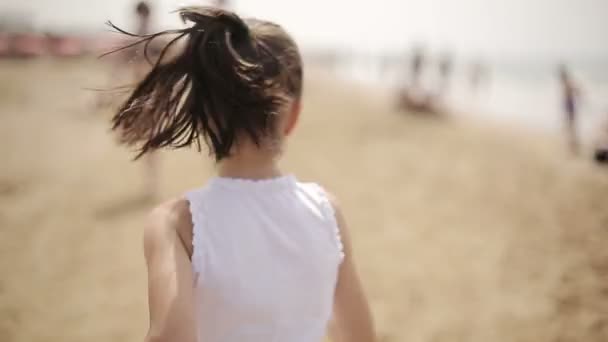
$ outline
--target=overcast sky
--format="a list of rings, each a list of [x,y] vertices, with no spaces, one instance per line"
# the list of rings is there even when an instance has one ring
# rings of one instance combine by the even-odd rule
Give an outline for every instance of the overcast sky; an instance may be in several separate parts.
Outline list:
[[[523,59],[589,57],[608,56],[608,0],[381,0],[369,1],[323,0],[233,0],[236,10],[242,14],[277,21],[290,31],[303,46],[341,46],[368,52],[384,50],[400,50],[413,43],[422,42],[430,49],[441,50],[448,49],[461,54],[514,57]],[[126,27],[132,24],[130,17],[134,1],[123,0],[0,0],[0,12],[8,10],[18,10],[32,17],[36,26],[40,28],[48,27],[101,29],[104,21],[110,19]],[[156,22],[163,26],[179,25],[176,14],[167,14],[171,10],[186,4],[206,3],[198,0],[150,0],[154,5]]]

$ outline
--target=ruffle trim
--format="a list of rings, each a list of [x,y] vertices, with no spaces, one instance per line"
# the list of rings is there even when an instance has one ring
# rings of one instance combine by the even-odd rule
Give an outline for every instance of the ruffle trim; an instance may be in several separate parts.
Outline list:
[[[211,185],[219,186],[236,189],[246,189],[266,191],[275,189],[280,190],[295,185],[296,181],[295,176],[291,174],[281,176],[272,178],[255,179],[220,177],[214,177],[209,180]]]
[[[193,228],[192,231],[192,255],[191,260],[193,272],[195,273],[195,280],[202,272],[204,254],[203,241],[204,231],[206,223],[200,212],[200,208],[201,204],[196,201],[197,196],[192,193],[188,193],[185,197],[188,199]]]
[[[321,186],[317,185],[320,195],[321,199],[321,203],[324,214],[327,218],[331,226],[334,239],[339,252],[340,263],[343,261],[345,256],[344,249],[339,227],[337,222],[335,210],[329,199],[326,191]]]

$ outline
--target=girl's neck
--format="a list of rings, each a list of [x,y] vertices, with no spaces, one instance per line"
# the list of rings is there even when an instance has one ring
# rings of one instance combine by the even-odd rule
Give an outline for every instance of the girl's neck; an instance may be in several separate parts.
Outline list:
[[[253,179],[263,179],[279,177],[282,173],[278,165],[276,155],[273,153],[254,147],[254,150],[244,149],[221,161],[218,166],[218,176],[230,178]]]

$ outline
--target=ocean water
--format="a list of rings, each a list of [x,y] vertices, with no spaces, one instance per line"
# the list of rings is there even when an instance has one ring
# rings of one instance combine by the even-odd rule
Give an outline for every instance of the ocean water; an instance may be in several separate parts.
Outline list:
[[[530,130],[547,134],[561,134],[564,126],[564,114],[562,94],[556,70],[556,64],[528,63],[489,63],[485,65],[486,73],[479,86],[475,89],[470,83],[470,68],[456,63],[444,93],[444,103],[456,115],[466,116]],[[608,59],[604,62],[583,62],[570,64],[569,68],[581,95],[578,102],[579,119],[577,124],[583,143],[592,143],[597,137],[599,131],[608,124]],[[381,91],[394,92],[406,83],[407,73],[403,65],[392,64],[388,66],[374,58],[362,58],[334,64],[334,70],[339,77],[373,87]],[[421,84],[422,89],[427,92],[432,92],[439,87],[437,70],[430,65],[423,69]]]

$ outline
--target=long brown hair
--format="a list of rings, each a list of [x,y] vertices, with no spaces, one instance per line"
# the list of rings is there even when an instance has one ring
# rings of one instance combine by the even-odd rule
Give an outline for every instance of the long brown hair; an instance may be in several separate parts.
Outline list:
[[[270,22],[253,19],[243,20],[234,13],[213,7],[190,7],[179,10],[182,20],[193,25],[184,29],[163,31],[148,35],[138,35],[127,32],[109,23],[115,30],[140,39],[126,48],[143,43],[144,56],[153,39],[170,34],[174,36],[164,47],[149,73],[137,84],[129,97],[119,108],[112,120],[114,130],[118,131],[123,143],[137,148],[137,158],[151,151],[165,147],[180,148],[196,144],[200,151],[202,138],[217,161],[229,156],[238,138],[247,137],[259,146],[265,138],[275,134],[277,118],[289,100],[300,98],[302,90],[302,61],[296,44],[280,26]],[[171,57],[170,51],[181,40],[186,41],[179,53]]]

